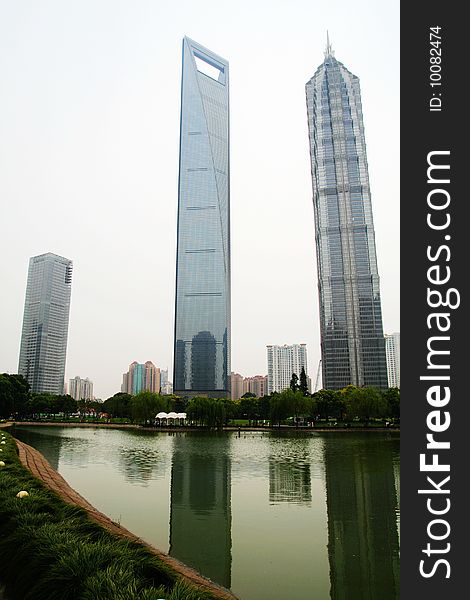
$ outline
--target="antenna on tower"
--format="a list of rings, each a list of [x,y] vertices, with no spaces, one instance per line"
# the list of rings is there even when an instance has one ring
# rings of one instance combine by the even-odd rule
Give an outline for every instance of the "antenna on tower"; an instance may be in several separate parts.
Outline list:
[[[325,53],[325,58],[327,58],[331,56],[334,56],[334,52],[332,48],[332,46],[329,39],[329,33],[327,29],[327,43]]]

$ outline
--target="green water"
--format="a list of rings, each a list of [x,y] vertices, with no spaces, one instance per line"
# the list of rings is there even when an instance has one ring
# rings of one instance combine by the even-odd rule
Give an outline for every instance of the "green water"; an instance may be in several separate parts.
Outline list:
[[[399,435],[393,432],[288,434],[266,432],[234,433],[173,433],[75,428],[41,427],[15,429],[16,437],[38,449],[74,488],[100,510],[153,545],[194,567],[208,577],[231,589],[242,600],[324,600],[386,600],[399,598]]]

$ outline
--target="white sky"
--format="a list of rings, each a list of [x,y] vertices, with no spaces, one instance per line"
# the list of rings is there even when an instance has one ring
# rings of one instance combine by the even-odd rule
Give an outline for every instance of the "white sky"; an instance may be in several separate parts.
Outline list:
[[[309,374],[315,380],[320,354],[319,323],[310,165],[304,85],[323,60],[327,28],[337,59],[360,78],[375,226],[385,333],[399,332],[399,1],[381,2],[374,0],[241,0],[229,2],[210,0],[167,2],[155,0],[0,0],[0,372],[17,372],[26,282],[29,257],[51,251],[74,261],[66,377],[89,377],[94,383],[94,394],[104,399],[120,390],[122,375],[132,361],[153,361],[158,367],[172,369],[181,60],[182,37],[186,35],[230,61],[232,292],[232,370],[246,376],[267,373],[266,344],[307,343]]]

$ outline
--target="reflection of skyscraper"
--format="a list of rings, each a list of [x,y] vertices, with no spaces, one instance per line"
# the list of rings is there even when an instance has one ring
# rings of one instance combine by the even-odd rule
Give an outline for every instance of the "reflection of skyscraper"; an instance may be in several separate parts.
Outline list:
[[[369,437],[351,437],[338,443],[338,438],[327,436],[325,440],[324,452],[326,475],[330,572],[332,600],[396,600],[399,596],[399,547],[397,523],[397,494],[394,475],[394,459],[399,453],[399,438],[378,438],[376,443]]]
[[[30,384],[32,392],[47,392],[55,394],[63,394],[69,318],[72,270],[72,260],[51,253],[47,253],[30,258],[25,303],[18,372],[24,376]]]
[[[317,257],[322,354],[323,386],[327,389],[339,389],[348,385],[387,387],[387,376],[375,242],[359,79],[351,73],[335,58],[328,42],[324,61],[306,86]]]
[[[289,461],[285,461],[281,462],[270,457],[269,462],[269,499],[270,503],[287,502],[298,504],[310,504],[312,499],[311,492],[311,485],[310,466],[307,464],[301,465],[293,464]]]
[[[230,243],[229,220],[229,91],[228,62],[185,36],[183,43],[183,66],[181,100],[180,146],[175,322],[174,383],[175,393],[184,396],[206,395],[224,398],[230,394]]]
[[[204,575],[227,588],[231,586],[231,522],[229,437],[222,435],[216,439],[192,434],[177,434],[174,439],[171,479],[170,555],[193,567]]]
[[[310,462],[309,453],[310,437],[297,437],[294,442],[286,444],[284,438],[270,437],[269,476],[269,499],[270,503],[286,502],[298,504],[310,504],[312,500]]]

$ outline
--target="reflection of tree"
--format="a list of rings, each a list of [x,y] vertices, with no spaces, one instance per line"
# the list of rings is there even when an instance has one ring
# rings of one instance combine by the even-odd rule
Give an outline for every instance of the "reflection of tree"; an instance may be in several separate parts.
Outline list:
[[[153,479],[164,476],[167,462],[166,457],[162,455],[159,451],[153,450],[147,447],[134,447],[120,448],[119,460],[120,468],[127,480],[133,483],[144,484]]]
[[[309,447],[310,440],[306,438],[298,438],[287,443],[284,438],[278,439],[270,438],[271,452],[269,458],[269,499],[270,503],[286,502],[309,505],[312,499],[311,492],[311,481]]]
[[[217,389],[216,380],[216,339],[209,331],[202,331],[193,337],[192,342],[191,359],[192,381],[192,390],[201,391],[209,391]]]
[[[335,436],[326,436],[325,441],[325,460],[326,474],[330,571],[332,600],[396,600],[399,596],[399,547],[396,517],[397,499],[394,476],[393,459],[398,452],[399,440],[391,438],[354,437],[340,440]]]
[[[178,434],[174,436],[173,458],[171,480],[170,555],[193,567],[209,578],[228,588],[231,584],[231,520],[229,438],[225,435],[216,438],[195,434]]]

